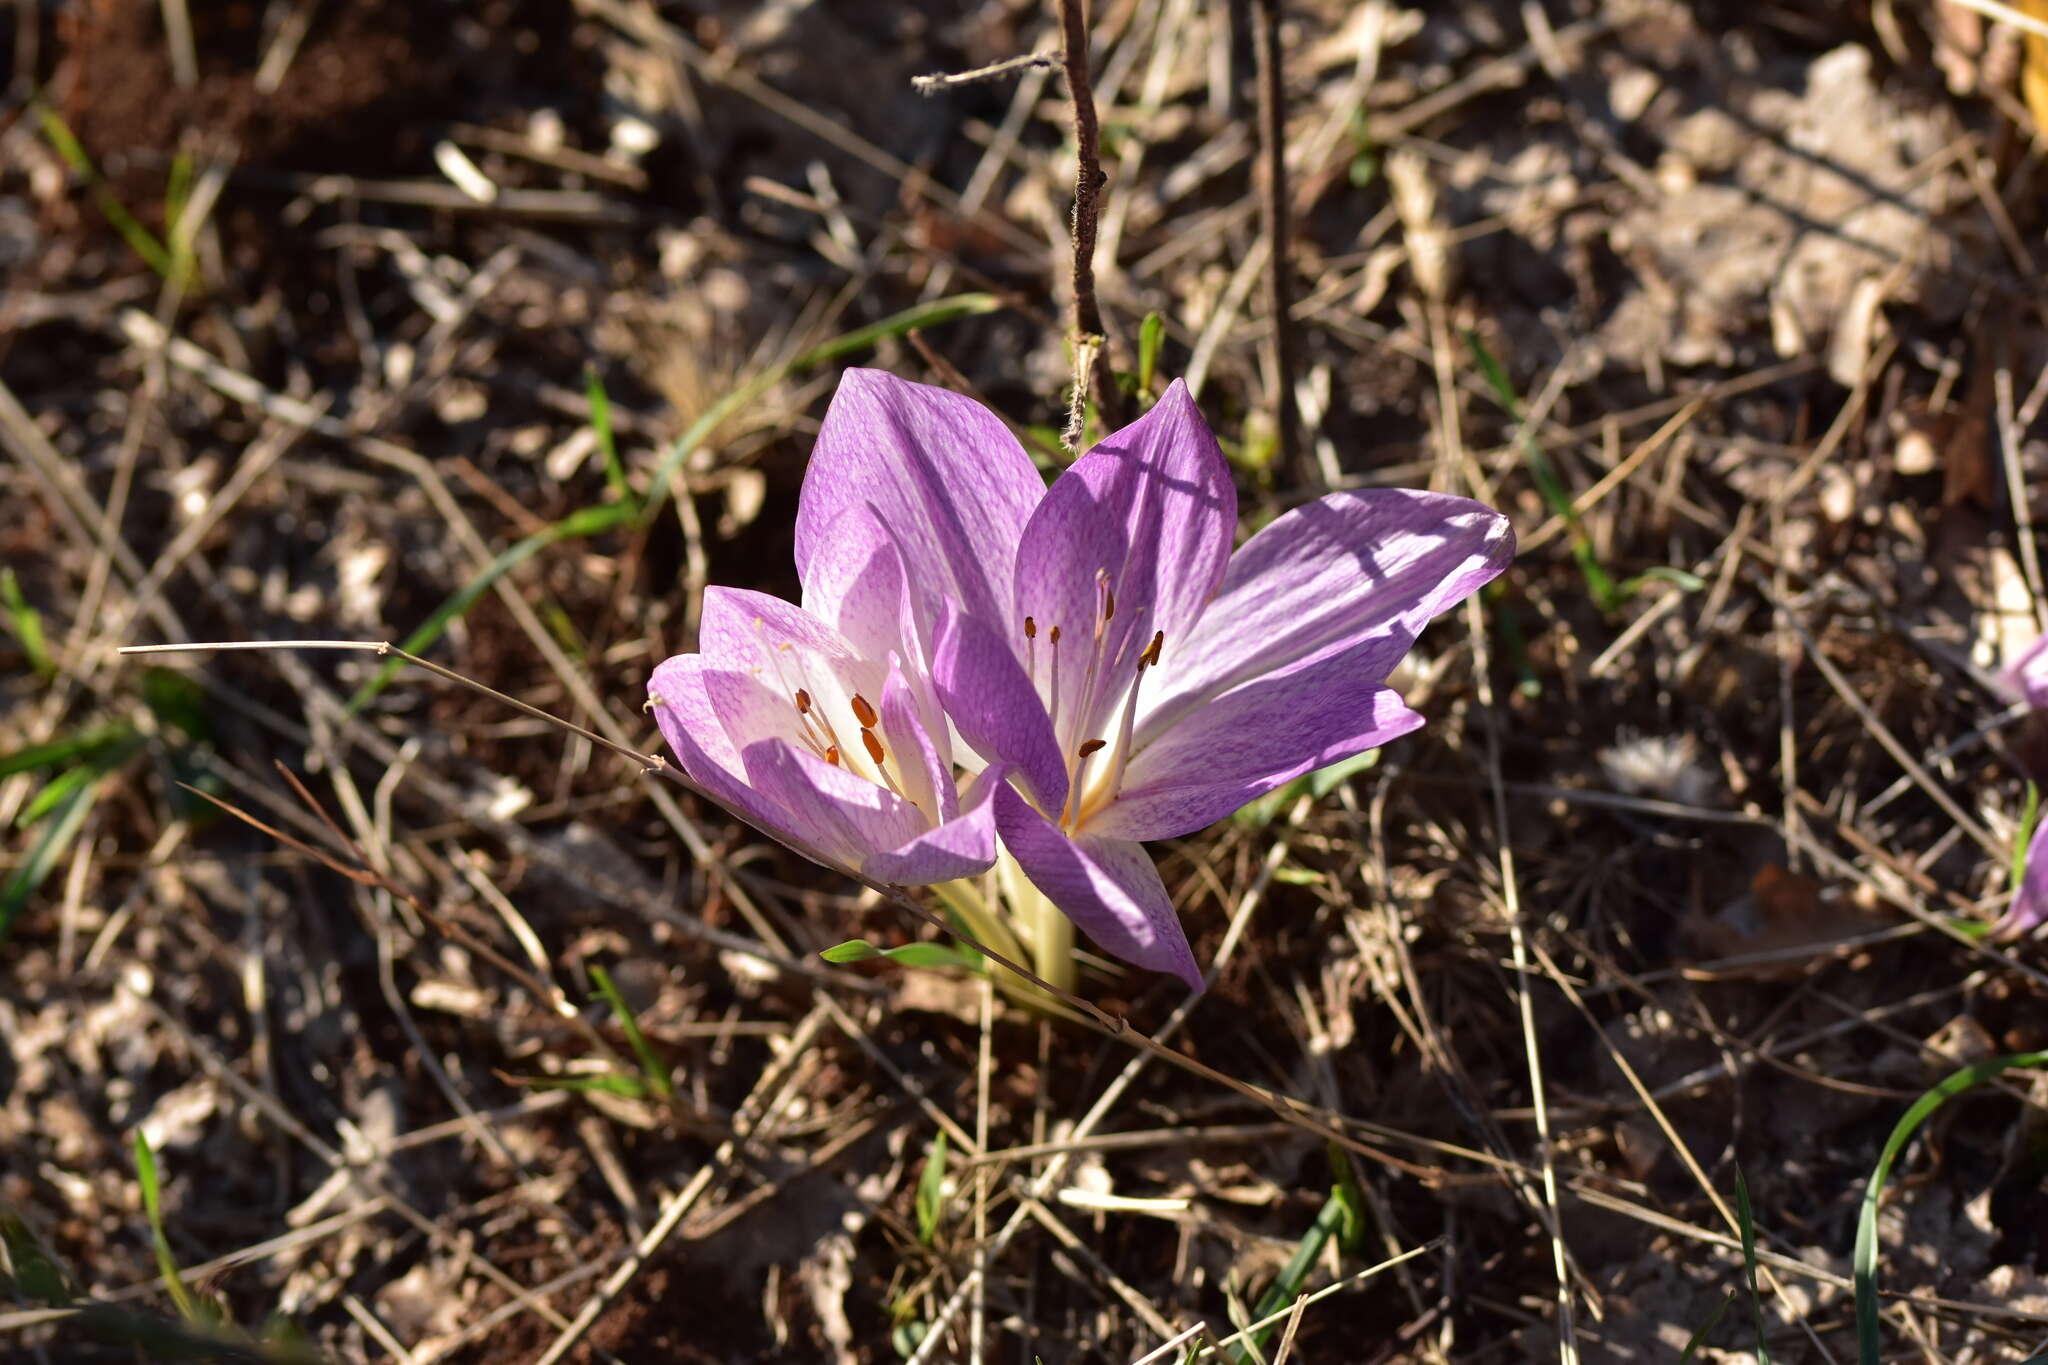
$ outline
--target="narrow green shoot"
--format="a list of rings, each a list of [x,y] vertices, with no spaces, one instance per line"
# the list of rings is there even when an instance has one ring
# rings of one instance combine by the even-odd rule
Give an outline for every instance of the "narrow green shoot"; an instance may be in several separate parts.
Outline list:
[[[1230,817],[1241,827],[1257,830],[1267,827],[1304,795],[1321,801],[1351,778],[1376,766],[1379,756],[1377,751],[1367,751],[1301,776],[1254,800]]]
[[[13,568],[0,568],[0,607],[4,607],[6,626],[21,648],[31,669],[37,676],[46,680],[55,676],[57,670],[49,649],[39,613],[27,602]]]
[[[145,1213],[150,1227],[155,1258],[165,1285],[180,1315],[191,1323],[202,1320],[199,1306],[182,1279],[165,1231],[162,1217],[158,1169],[153,1152],[145,1134],[138,1128],[134,1137],[134,1152]]]
[[[1723,1319],[1738,1297],[1738,1291],[1730,1289],[1701,1325],[1689,1338],[1679,1360],[1679,1365],[1688,1365],[1695,1357],[1707,1338]]]
[[[639,1027],[636,1018],[607,971],[593,963],[588,969],[594,985],[615,1013],[651,1089],[664,1100],[672,1098],[674,1093],[668,1070]]]
[[[1882,1350],[1876,1270],[1878,1247],[1877,1224],[1882,1194],[1894,1163],[1923,1123],[1947,1102],[2013,1068],[2048,1066],[2048,1050],[2001,1056],[1960,1069],[1920,1096],[1894,1126],[1868,1182],[1859,1214],[1853,1260],[1859,1363],[1863,1365],[1880,1365]]]
[[[1598,557],[1570,495],[1523,414],[1519,397],[1507,374],[1476,332],[1466,328],[1462,334],[1482,375],[1515,428],[1515,443],[1522,452],[1525,465],[1549,511],[1565,522],[1575,560],[1597,609],[1604,613],[1615,611],[1626,598]]]
[[[17,1299],[36,1306],[63,1307],[72,1301],[74,1290],[68,1273],[21,1216],[5,1206],[0,1206],[0,1249],[5,1251],[5,1273],[0,1273],[0,1284],[5,1284]]]
[[[1739,1166],[1735,1170],[1738,1222],[1742,1241],[1745,1275],[1755,1328],[1756,1354],[1759,1365],[1772,1365],[1767,1343],[1767,1327],[1758,1281],[1754,1216],[1746,1180]]]
[[[75,133],[55,110],[44,104],[38,104],[36,112],[43,134],[67,165],[91,187],[95,203],[110,225],[149,267],[168,282],[179,277],[179,268],[173,252],[135,217],[105,183]]]
[[[608,503],[579,510],[525,537],[501,553],[474,578],[448,597],[401,644],[406,651],[416,654],[427,653],[454,621],[463,616],[499,579],[543,549],[565,540],[597,535],[631,521],[636,510],[626,503]],[[352,718],[382,691],[403,666],[402,661],[394,658],[388,661],[351,696],[344,711]]]
[[[2016,835],[2010,862],[2010,887],[2016,894],[2024,879],[2027,851],[2040,817],[2040,792],[2036,783],[2028,781],[2024,804]]]
[[[592,368],[586,371],[586,393],[591,415],[590,420],[604,463],[607,484],[615,498],[624,503],[637,503],[617,448],[608,395],[596,370]]]
[[[915,1212],[920,1242],[928,1246],[933,1243],[944,1212],[944,1189],[948,1143],[945,1132],[939,1131],[930,1144],[915,1194]]]
[[[1141,396],[1149,397],[1153,393],[1157,363],[1162,348],[1164,323],[1162,315],[1155,310],[1145,316],[1140,328],[1138,351],[1137,390]]]
[[[1348,1221],[1356,1216],[1346,1207],[1349,1197],[1340,1185],[1329,1197],[1288,1261],[1261,1297],[1247,1320],[1253,1323],[1284,1311],[1301,1295],[1303,1283],[1331,1240],[1342,1238]],[[1260,1329],[1231,1349],[1230,1358],[1234,1365],[1249,1365],[1252,1361],[1265,1359],[1264,1348],[1278,1326],[1277,1322]]]

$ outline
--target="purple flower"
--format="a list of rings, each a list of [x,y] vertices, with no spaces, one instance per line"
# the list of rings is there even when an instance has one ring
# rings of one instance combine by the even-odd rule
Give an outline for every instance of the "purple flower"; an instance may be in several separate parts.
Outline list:
[[[2028,932],[2048,919],[2048,819],[2038,819],[2024,855],[2023,871],[2006,911],[1994,928],[2000,936],[2016,936]]]
[[[2048,920],[2048,818],[2038,819],[2024,855],[2022,872],[2007,910],[1994,928],[2002,936],[2020,935]],[[2037,711],[2048,706],[2048,635],[2035,640],[1998,678],[2009,693]],[[2038,716],[2029,721],[2038,726]]]
[[[1134,964],[1174,973],[1199,990],[1202,978],[1165,888],[1141,841],[1192,833],[1299,775],[1399,737],[1423,723],[1384,682],[1425,623],[1499,574],[1514,552],[1507,519],[1469,499],[1397,489],[1333,494],[1283,515],[1232,555],[1237,504],[1228,466],[1183,384],[1176,383],[1146,416],[1099,444],[1046,488],[1022,448],[994,416],[964,397],[857,369],[846,375],[823,424],[799,505],[796,553],[807,605],[843,628],[855,599],[846,563],[864,554],[902,566],[902,651],[923,657],[968,767],[988,763],[994,817],[1005,847],[1035,886],[1104,949]]]
[[[1003,773],[992,767],[963,796],[956,786],[950,733],[936,706],[922,660],[901,655],[908,598],[901,564],[886,540],[870,534],[831,556],[818,575],[833,621],[762,593],[713,587],[705,595],[697,653],[671,657],[656,668],[648,688],[661,732],[690,778],[750,821],[808,854],[885,881],[916,884],[973,876],[989,867],[995,855],[992,797]]]
[[[2014,697],[2037,709],[2048,706],[2048,636],[2042,636],[2031,645],[1999,675],[1999,680]]]

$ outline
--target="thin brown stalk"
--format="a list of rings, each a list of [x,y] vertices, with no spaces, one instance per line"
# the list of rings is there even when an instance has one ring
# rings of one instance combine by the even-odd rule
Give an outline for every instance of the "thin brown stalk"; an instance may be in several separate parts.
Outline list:
[[[1269,244],[1267,263],[1267,296],[1270,331],[1267,341],[1268,375],[1272,384],[1277,461],[1282,468],[1297,469],[1307,481],[1314,482],[1319,475],[1312,461],[1296,466],[1300,447],[1295,396],[1288,241],[1290,232],[1285,149],[1285,97],[1279,31],[1279,0],[1256,0],[1257,18],[1253,31],[1257,70],[1259,129],[1263,166],[1261,193],[1261,225]]]
[[[1077,450],[1081,442],[1085,395],[1092,391],[1103,426],[1113,429],[1124,424],[1126,414],[1122,396],[1115,383],[1095,287],[1094,260],[1100,210],[1100,194],[1107,180],[1100,163],[1100,132],[1088,62],[1086,0],[1056,0],[1061,29],[1061,61],[1072,102],[1077,155],[1075,195],[1071,224],[1073,316],[1071,344],[1074,350],[1076,399],[1065,436],[1066,445]]]

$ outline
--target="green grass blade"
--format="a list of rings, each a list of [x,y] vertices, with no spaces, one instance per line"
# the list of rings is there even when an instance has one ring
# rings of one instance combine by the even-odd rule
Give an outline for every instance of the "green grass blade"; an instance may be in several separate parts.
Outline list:
[[[39,613],[28,604],[12,568],[0,568],[0,606],[4,606],[7,627],[22,649],[32,671],[43,679],[54,678],[56,671],[54,661],[49,652]]]
[[[42,830],[28,853],[0,887],[0,942],[4,940],[27,902],[54,869],[56,863],[77,835],[98,794],[98,783],[90,783],[72,791]]]
[[[1252,1310],[1247,1321],[1256,1322],[1282,1312],[1301,1295],[1303,1282],[1331,1239],[1341,1237],[1348,1217],[1344,1195],[1339,1191],[1331,1194],[1286,1264]],[[1280,1324],[1272,1324],[1255,1332],[1244,1342],[1232,1348],[1231,1358],[1236,1365],[1245,1365],[1264,1358],[1264,1347]]]
[[[88,760],[111,745],[135,735],[129,726],[118,724],[106,724],[78,731],[71,735],[0,756],[0,777]]]
[[[155,1257],[167,1290],[182,1317],[189,1321],[200,1321],[198,1306],[182,1279],[164,1229],[161,1207],[158,1169],[153,1152],[145,1134],[138,1127],[133,1144],[138,1176],[146,1217],[150,1227]]]
[[[1003,305],[996,296],[984,293],[968,293],[942,298],[908,309],[828,341],[780,365],[770,367],[732,390],[697,419],[666,451],[647,490],[641,513],[643,520],[651,519],[667,498],[677,472],[718,427],[782,380],[868,348],[881,340],[949,322],[962,317],[995,311]]]
[[[930,1144],[915,1195],[915,1209],[920,1241],[926,1245],[932,1245],[944,1211],[944,1184],[946,1172],[947,1136],[940,1130]]]
[[[1757,1359],[1760,1365],[1772,1365],[1767,1343],[1767,1327],[1758,1281],[1754,1216],[1746,1180],[1739,1166],[1735,1170],[1738,1220],[1742,1241],[1745,1274],[1755,1329]]]
[[[172,254],[161,241],[137,220],[105,184],[80,141],[59,114],[48,106],[38,104],[37,113],[43,135],[72,170],[90,183],[96,205],[112,227],[149,267],[167,281],[173,279],[177,268]]]
[[[586,372],[586,394],[591,414],[591,424],[604,460],[606,479],[614,497],[622,502],[634,502],[635,498],[617,448],[608,395],[596,370],[592,368]]]
[[[632,1011],[607,971],[593,963],[589,969],[593,982],[600,993],[614,1011],[652,1090],[664,1099],[673,1097],[673,1088],[668,1069],[642,1032]]]
[[[1881,1349],[1878,1296],[1876,1284],[1877,1220],[1883,1190],[1894,1162],[1926,1119],[1955,1097],[2015,1067],[2048,1067],[2048,1050],[2000,1056],[1959,1070],[1919,1097],[1896,1124],[1883,1149],[1866,1188],[1859,1215],[1853,1261],[1859,1360],[1862,1365],[1880,1365]]]
[[[1137,383],[1139,395],[1148,396],[1153,392],[1157,361],[1163,344],[1163,316],[1155,310],[1147,314],[1142,322],[1139,339]]]
[[[1681,1354],[1679,1365],[1687,1365],[1696,1355],[1710,1333],[1717,1327],[1736,1300],[1739,1291],[1730,1290],[1702,1324],[1691,1336]]]
[[[580,510],[520,540],[496,557],[482,572],[443,602],[403,643],[403,649],[418,655],[433,647],[452,622],[464,615],[499,578],[545,548],[561,541],[599,534],[631,520],[636,510],[627,503],[609,503]],[[390,659],[350,697],[345,713],[351,718],[378,695],[403,666],[403,660]]]

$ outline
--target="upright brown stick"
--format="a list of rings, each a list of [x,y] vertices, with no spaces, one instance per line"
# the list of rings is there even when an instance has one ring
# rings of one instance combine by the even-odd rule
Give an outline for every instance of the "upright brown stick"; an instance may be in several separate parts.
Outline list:
[[[1288,241],[1290,231],[1285,160],[1285,110],[1279,30],[1279,0],[1256,0],[1257,18],[1253,31],[1257,71],[1260,132],[1264,164],[1261,215],[1269,246],[1267,292],[1271,331],[1268,341],[1269,372],[1274,386],[1274,415],[1277,442],[1276,463],[1313,482],[1317,474],[1312,464],[1296,466],[1298,443],[1296,406],[1293,385],[1293,360]]]
[[[1100,165],[1099,126],[1088,65],[1086,0],[1056,0],[1061,29],[1061,61],[1072,101],[1077,155],[1076,183],[1072,221],[1073,348],[1076,360],[1076,396],[1066,438],[1069,447],[1079,447],[1086,395],[1091,387],[1103,424],[1113,429],[1125,423],[1124,405],[1110,366],[1104,326],[1096,297],[1093,258],[1096,244],[1100,194],[1107,178]]]

